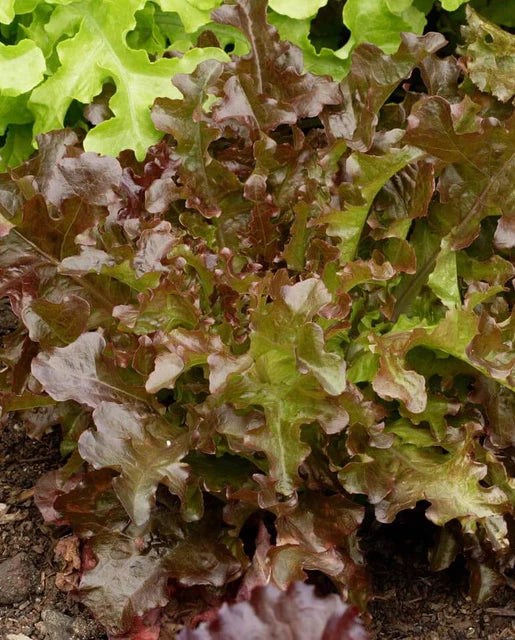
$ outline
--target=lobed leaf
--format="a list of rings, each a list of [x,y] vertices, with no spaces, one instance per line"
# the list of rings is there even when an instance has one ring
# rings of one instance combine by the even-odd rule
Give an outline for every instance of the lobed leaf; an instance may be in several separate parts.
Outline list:
[[[471,8],[467,6],[467,16],[468,26],[462,27],[465,43],[461,51],[464,55],[464,60],[470,79],[483,91],[491,93],[503,102],[509,101],[515,93],[515,84],[513,80],[515,68],[515,37],[479,15]]]
[[[286,634],[293,639],[300,639],[307,634],[314,639],[330,640],[335,637],[344,640],[360,640],[366,637],[365,632],[352,608],[342,604],[337,596],[331,595],[323,599],[315,596],[313,587],[298,583],[291,586],[287,592],[283,593],[271,586],[255,589],[248,602],[242,602],[231,605],[223,605],[216,619],[210,623],[203,623],[198,629],[181,631],[178,637],[182,640],[204,640],[220,638],[234,639],[243,631],[256,637],[263,636],[274,638],[282,638]]]
[[[382,522],[391,522],[399,511],[408,508],[413,508],[418,501],[427,500],[431,505],[426,512],[427,517],[436,524],[443,525],[456,517],[466,527],[471,527],[473,522],[486,519],[504,511],[510,503],[507,495],[498,487],[483,487],[479,482],[486,476],[487,470],[485,466],[474,460],[472,441],[469,437],[454,446],[448,444],[448,450],[443,453],[434,447],[420,446],[422,442],[416,434],[412,442],[401,435],[391,448],[375,451],[367,450],[358,461],[349,463],[338,475],[347,490],[353,493],[366,493],[375,508],[376,517]],[[407,432],[420,431],[412,428]]]

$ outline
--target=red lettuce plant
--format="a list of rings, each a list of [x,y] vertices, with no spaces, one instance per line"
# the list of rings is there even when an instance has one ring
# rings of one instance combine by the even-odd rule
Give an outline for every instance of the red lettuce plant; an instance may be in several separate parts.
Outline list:
[[[115,159],[84,152],[76,134],[68,129],[40,136],[37,156],[0,178],[0,294],[8,296],[21,325],[3,341],[1,389],[3,412],[17,411],[35,436],[60,423],[67,464],[38,483],[37,501],[47,522],[70,525],[81,541],[82,567],[76,593],[114,638],[157,637],[163,614],[187,620],[192,598],[213,610],[225,599],[248,597],[255,586],[271,583],[284,589],[310,572],[323,573],[348,600],[364,608],[370,593],[357,539],[367,500],[379,522],[392,522],[397,513],[424,501],[427,518],[441,527],[441,539],[433,554],[434,569],[445,568],[460,551],[467,555],[475,595],[485,599],[513,563],[508,527],[513,511],[513,341],[512,284],[514,137],[513,106],[479,90],[463,76],[465,64],[435,55],[445,42],[440,34],[404,35],[400,49],[390,57],[371,44],[357,47],[349,75],[340,83],[303,72],[301,53],[267,24],[265,0],[243,0],[216,9],[214,20],[239,29],[252,45],[250,53],[224,64],[207,60],[192,74],[173,78],[183,100],[157,99],[151,117],[165,137],[139,163],[130,151]]]

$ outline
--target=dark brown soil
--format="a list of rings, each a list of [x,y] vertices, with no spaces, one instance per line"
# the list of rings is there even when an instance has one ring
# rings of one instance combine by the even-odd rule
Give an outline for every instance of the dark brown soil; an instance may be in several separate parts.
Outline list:
[[[60,459],[56,434],[47,435],[39,442],[26,437],[21,425],[12,420],[0,434],[0,503],[5,504],[4,515],[0,515],[0,561],[23,554],[25,571],[31,574],[31,589],[22,601],[9,605],[0,606],[0,640],[6,640],[8,634],[24,634],[32,640],[58,640],[51,635],[46,634],[43,619],[51,612],[60,612],[69,616],[84,640],[99,640],[104,637],[84,610],[66,594],[55,587],[55,576],[58,568],[53,563],[55,542],[65,531],[45,525],[32,499],[32,490],[35,482],[42,474],[59,465]]]
[[[419,513],[409,512],[401,515],[396,524],[385,526],[372,525],[363,541],[377,597],[371,605],[372,623],[370,640],[515,640],[515,592],[505,589],[498,593],[494,601],[483,607],[476,606],[467,595],[467,573],[460,564],[440,574],[431,574],[427,567],[427,548],[432,532]],[[0,561],[22,554],[26,572],[30,574],[30,589],[23,601],[10,605],[0,606],[0,640],[7,640],[9,634],[24,634],[31,640],[61,640],[44,626],[49,612],[66,614],[76,633],[62,636],[62,640],[100,640],[106,639],[82,607],[55,587],[55,576],[58,570],[54,562],[54,548],[57,541],[67,531],[45,525],[32,499],[32,489],[39,476],[60,464],[57,432],[46,435],[39,441],[30,440],[25,434],[22,426],[13,419],[0,434]],[[13,316],[0,303],[0,336],[13,327]]]
[[[16,315],[15,317],[5,300],[0,300],[0,337],[8,333],[14,329],[16,325]]]
[[[401,513],[395,524],[376,526],[363,542],[374,584],[375,600],[371,603],[370,611],[373,617],[372,640],[515,640],[515,592],[507,587],[499,591],[493,600],[481,607],[473,602],[468,594],[468,575],[463,563],[458,561],[448,570],[434,574],[428,570],[427,551],[432,538],[433,528],[419,511]]]

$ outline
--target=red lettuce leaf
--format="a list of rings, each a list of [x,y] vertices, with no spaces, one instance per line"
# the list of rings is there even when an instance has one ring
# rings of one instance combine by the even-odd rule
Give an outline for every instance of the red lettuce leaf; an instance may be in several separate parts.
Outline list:
[[[230,605],[224,604],[215,619],[209,623],[203,623],[196,630],[183,629],[177,637],[181,640],[232,640],[240,637],[242,633],[258,638],[288,638],[299,640],[308,637],[314,640],[364,640],[367,636],[356,614],[356,610],[342,603],[338,596],[332,595],[322,598],[315,596],[314,587],[300,583],[295,583],[284,593],[271,586],[258,588],[253,591],[248,601]]]

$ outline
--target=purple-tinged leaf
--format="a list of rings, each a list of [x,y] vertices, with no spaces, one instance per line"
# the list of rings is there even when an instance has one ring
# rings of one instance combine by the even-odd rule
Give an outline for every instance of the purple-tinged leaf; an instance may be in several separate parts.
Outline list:
[[[349,75],[340,83],[344,99],[341,107],[328,110],[324,117],[324,122],[330,136],[336,139],[344,139],[353,150],[365,152],[371,148],[375,131],[378,121],[378,112],[398,84],[410,75],[412,71],[425,57],[441,48],[446,43],[441,34],[431,33],[421,36],[406,33],[402,35],[402,43],[397,53],[390,56],[385,54],[373,44],[361,44],[354,50]]]
[[[515,314],[513,314],[503,322],[499,324],[487,313],[483,313],[479,323],[479,333],[475,336],[467,347],[467,355],[472,363],[487,370],[492,378],[504,381],[513,389],[515,385],[515,355],[512,344],[515,331]]]
[[[22,310],[22,319],[29,331],[29,337],[34,341],[39,342],[44,346],[63,346],[75,341],[87,329],[90,312],[90,306],[86,300],[74,295],[64,297],[60,302],[55,302],[42,298],[35,299]]]
[[[98,332],[83,333],[76,341],[65,347],[52,349],[46,352],[42,352],[33,360],[32,373],[50,396],[59,401],[72,400],[96,408],[103,402],[141,402],[147,398],[140,388],[127,385],[120,378],[112,361],[102,354],[106,346],[106,341]]]
[[[482,378],[477,381],[475,391],[471,399],[478,404],[486,415],[486,430],[492,443],[497,447],[504,448],[515,446],[515,394],[505,387],[487,378]]]
[[[188,206],[197,209],[207,217],[219,216],[221,212],[221,204],[226,197],[240,189],[240,184],[237,178],[214,158],[210,154],[208,148],[210,144],[221,136],[221,131],[209,124],[203,112],[203,105],[208,96],[211,85],[216,83],[222,71],[222,67],[219,63],[206,62],[201,64],[191,76],[181,75],[175,76],[174,83],[184,96],[182,100],[158,99],[153,107],[152,118],[156,127],[160,130],[173,135],[177,141],[176,152],[181,160],[179,174],[182,184],[183,197],[187,200]]]
[[[110,635],[121,634],[130,630],[134,619],[155,608],[165,606],[168,601],[167,583],[168,577],[165,566],[165,559],[153,548],[143,555],[138,547],[138,539],[133,539],[121,533],[105,534],[95,537],[90,547],[96,561],[95,567],[83,572],[78,593],[80,601],[90,608],[99,622],[104,625]]]
[[[216,619],[209,623],[203,623],[196,630],[183,629],[178,636],[178,640],[235,640],[243,634],[253,638],[260,638],[301,640],[308,637],[313,640],[365,640],[367,636],[357,616],[356,609],[343,603],[338,595],[332,594],[322,599],[315,595],[313,586],[296,583],[284,593],[272,586],[258,587],[252,593],[249,600],[231,605],[224,604],[220,610]]]
[[[113,480],[113,486],[119,499],[136,525],[143,525],[148,521],[158,484],[163,482],[174,493],[184,499],[189,479],[189,470],[187,465],[180,460],[188,453],[188,434],[175,428],[158,415],[137,406],[123,405],[114,402],[106,401],[100,403],[93,413],[96,431],[90,430],[83,433],[79,440],[79,452],[82,458],[91,464],[95,469],[110,468],[120,471],[120,475]]]
[[[251,52],[234,63],[229,63],[228,68],[231,76],[236,76],[238,80],[230,81],[229,94],[226,87],[226,96],[221,108],[221,117],[230,117],[250,121],[254,120],[265,130],[276,128],[279,123],[293,124],[298,118],[307,118],[317,116],[325,105],[334,105],[342,101],[338,85],[329,78],[303,72],[303,64],[301,51],[289,43],[280,41],[277,30],[267,23],[266,14],[267,4],[266,0],[238,0],[237,3],[226,4],[214,11],[212,17],[216,22],[229,25],[240,30],[250,43]]]
[[[462,249],[469,246],[479,234],[481,221],[488,216],[504,216],[508,219],[514,203],[514,198],[511,178],[515,169],[515,155],[513,151],[515,140],[514,118],[501,122],[492,118],[484,118],[481,123],[481,130],[473,133],[457,133],[452,120],[450,104],[441,97],[422,97],[414,106],[409,118],[409,126],[403,141],[420,148],[446,164],[439,181],[440,205],[435,208],[435,217],[443,233],[449,233],[450,245],[453,250]]]

